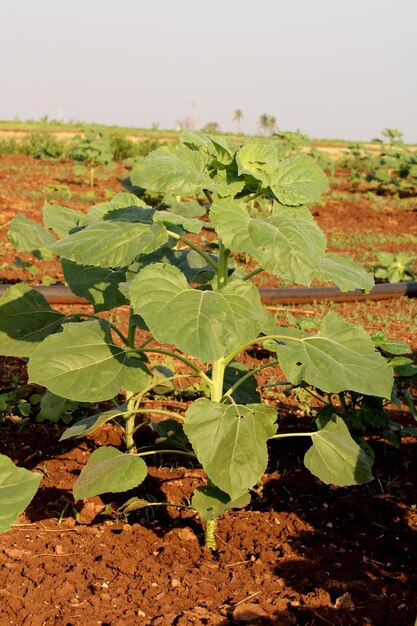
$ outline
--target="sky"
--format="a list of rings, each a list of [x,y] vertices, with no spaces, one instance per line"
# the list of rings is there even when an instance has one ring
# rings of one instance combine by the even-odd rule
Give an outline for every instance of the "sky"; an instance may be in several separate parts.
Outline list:
[[[242,110],[241,131],[252,134],[257,132],[260,114],[274,115],[281,130],[302,131],[313,137],[367,140],[380,136],[383,128],[396,128],[402,131],[407,142],[417,144],[417,0],[211,0],[207,2],[192,0],[75,0],[63,2],[52,0],[1,0],[0,5],[0,119],[37,119],[47,114],[49,118],[149,128],[156,123],[160,129],[175,128],[178,120],[193,118],[197,128],[216,121],[224,132],[236,130],[235,109]]]

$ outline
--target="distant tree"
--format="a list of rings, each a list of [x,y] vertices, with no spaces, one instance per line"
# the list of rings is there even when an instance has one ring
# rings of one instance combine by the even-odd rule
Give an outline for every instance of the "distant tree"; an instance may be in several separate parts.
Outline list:
[[[275,117],[265,113],[261,115],[260,116],[258,122],[258,128],[261,129],[264,134],[266,134],[266,132],[272,133],[273,131],[277,129],[277,122]]]
[[[240,131],[240,123],[241,121],[244,117],[243,111],[240,109],[236,109],[234,113],[233,120],[234,121],[236,122],[237,126],[237,132],[239,135]]]
[[[202,129],[203,132],[212,133],[216,133],[220,132],[220,124],[214,121],[210,122],[208,122]]]
[[[181,130],[179,131],[186,130],[193,130],[195,126],[195,123],[193,118],[191,117],[187,117],[183,119],[177,120],[176,125],[176,130]]]

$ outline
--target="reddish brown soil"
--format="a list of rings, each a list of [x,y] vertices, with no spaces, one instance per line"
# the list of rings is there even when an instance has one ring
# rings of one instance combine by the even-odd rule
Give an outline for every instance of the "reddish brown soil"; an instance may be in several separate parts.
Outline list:
[[[11,532],[0,536],[0,624],[36,626],[55,624],[61,626],[200,625],[225,626],[229,624],[379,626],[390,625],[413,626],[417,613],[417,491],[417,438],[407,437],[398,450],[375,435],[369,439],[376,453],[375,480],[367,485],[351,488],[328,487],[312,476],[301,463],[307,445],[300,439],[286,439],[271,446],[270,465],[248,509],[229,513],[219,520],[217,554],[203,549],[201,521],[194,513],[173,507],[155,507],[123,519],[102,513],[110,502],[120,503],[135,495],[183,505],[204,478],[198,468],[177,466],[174,458],[170,469],[150,466],[148,479],[135,492],[74,503],[70,490],[87,457],[100,444],[122,445],[120,431],[109,425],[81,442],[58,443],[61,427],[30,422],[14,424],[12,416],[1,425],[0,453],[7,453],[17,464],[44,473],[41,489]],[[48,197],[67,206],[85,209],[120,189],[118,178],[122,168],[105,181],[98,180],[94,200],[88,199],[89,185],[73,176],[72,164],[39,161],[21,157],[0,158],[0,227],[19,211],[39,222],[44,189],[56,183],[68,185],[72,198]],[[313,211],[326,233],[378,232],[417,236],[417,219],[414,211],[374,210],[371,201],[363,197],[344,202],[329,198]],[[349,320],[362,322],[368,330],[384,329],[394,338],[403,338],[417,351],[416,302],[407,299],[360,304],[340,304],[335,308]],[[277,407],[283,432],[310,427],[310,418],[278,394],[265,400]],[[0,393],[27,383],[24,364],[21,359],[0,359]],[[3,281],[28,280],[27,271],[13,267],[14,252],[9,246],[3,254]],[[32,282],[47,274],[60,278],[58,266],[52,262],[36,262],[40,270]],[[320,317],[327,307],[294,308],[294,316]],[[412,426],[414,422],[404,407],[401,412],[392,412],[392,419]],[[266,355],[254,348],[244,359],[255,367]],[[388,244],[397,252],[405,243]],[[39,389],[26,386],[26,396]],[[258,382],[268,381],[268,372]],[[0,233],[4,242],[5,228]]]

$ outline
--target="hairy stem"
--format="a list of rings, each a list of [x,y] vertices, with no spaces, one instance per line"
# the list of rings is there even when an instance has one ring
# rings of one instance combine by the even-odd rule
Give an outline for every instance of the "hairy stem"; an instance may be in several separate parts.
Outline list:
[[[216,538],[215,534],[217,529],[217,518],[212,520],[207,520],[205,523],[205,547],[213,551],[217,551],[217,545]]]

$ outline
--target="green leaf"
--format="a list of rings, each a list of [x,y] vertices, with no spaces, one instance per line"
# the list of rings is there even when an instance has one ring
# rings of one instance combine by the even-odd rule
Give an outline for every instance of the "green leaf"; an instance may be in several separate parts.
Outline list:
[[[376,350],[371,338],[364,330],[345,321],[333,311],[325,316],[318,334],[288,342],[285,346],[276,346],[282,369],[290,382],[298,385],[302,380],[328,393],[349,390],[364,394],[390,398],[393,381],[392,370],[381,355]]]
[[[331,253],[327,253],[321,261],[315,275],[319,279],[335,283],[341,291],[349,291],[357,289],[361,289],[367,293],[374,287],[374,282],[372,274],[366,272],[358,265],[348,258]]]
[[[190,288],[185,278],[177,268],[161,263],[145,267],[127,286],[133,309],[142,316],[155,338],[161,343],[173,344],[182,351],[205,362],[220,359],[257,336],[267,318],[267,313],[261,304],[258,291],[254,285],[238,280],[231,282],[219,292],[205,291]]]
[[[208,161],[208,157],[199,152],[194,151],[182,146],[173,151],[169,151],[165,148],[158,149],[147,156],[139,170],[133,170],[131,174],[132,184],[149,190],[177,195],[195,195],[206,188],[208,177],[204,172]]]
[[[328,190],[328,181],[326,176],[323,171],[312,158],[306,155],[296,155],[283,160],[279,164],[277,168],[270,176],[270,188],[281,204],[294,206],[312,203],[323,193]]]
[[[83,265],[97,266],[109,268],[115,268],[127,266],[140,254],[144,254],[154,251],[165,243],[169,239],[166,230],[162,224],[155,224],[150,227],[140,223],[132,223],[121,221],[103,221],[91,225],[82,230],[63,238],[52,246],[53,251],[60,256],[71,260]]]
[[[184,416],[184,430],[210,480],[233,500],[243,495],[259,480],[267,465],[267,441],[276,432],[276,410],[269,406],[257,404],[243,405],[229,405],[213,402],[201,397],[191,405]]]
[[[117,417],[126,415],[126,405],[121,406],[102,413],[96,414],[80,420],[62,434],[59,441],[63,441],[72,438],[78,438],[86,436],[90,434],[107,422]]]
[[[68,404],[68,400],[54,394],[47,390],[42,397],[40,404],[40,411],[36,419],[37,422],[42,422],[46,420],[54,423],[58,422],[60,418],[64,412]]]
[[[162,222],[167,225],[172,224],[181,226],[185,231],[198,234],[201,230],[203,226],[203,222],[199,220],[187,218],[177,214],[166,211],[161,210],[155,212],[153,218],[155,222]]]
[[[166,196],[164,198],[164,204],[169,206],[169,212],[178,215],[189,218],[198,218],[204,216],[206,213],[206,208],[201,205],[197,200],[177,201],[174,197]]]
[[[305,466],[324,483],[345,486],[367,483],[373,479],[371,471],[373,461],[352,438],[346,425],[340,417],[334,416],[323,429],[312,434],[312,446],[305,455],[304,460]]]
[[[248,491],[235,500],[231,500],[228,495],[213,485],[207,486],[197,487],[194,492],[191,502],[191,507],[197,511],[203,521],[208,521],[213,520],[225,513],[228,509],[235,508],[243,508],[250,503],[251,497]]]
[[[268,172],[277,167],[278,163],[278,151],[276,147],[271,145],[259,143],[247,143],[240,148],[237,154],[236,159],[239,175],[246,174],[262,181],[263,185],[266,186],[269,184],[269,179]]]
[[[61,333],[49,337],[40,344],[31,357],[28,370],[31,382],[42,385],[57,395],[81,402],[96,402],[112,398],[122,389],[139,390],[145,387],[150,379],[150,374],[143,361],[139,358],[129,357],[127,351],[112,342],[107,322],[92,321],[88,322],[66,324]]]
[[[275,207],[273,215],[264,219],[256,218],[251,218],[247,209],[243,202],[229,199],[215,201],[210,210],[210,217],[225,245],[232,250],[238,252],[248,252],[264,269],[288,281],[309,285],[316,269],[325,253],[326,245],[326,238],[315,222],[309,211],[304,207],[293,208],[280,206]]]
[[[29,505],[37,490],[41,481],[42,477],[39,473],[32,472],[25,469],[16,467],[10,458],[4,455],[0,455],[0,533],[7,532],[13,524],[17,521],[18,517],[25,509]]]
[[[181,143],[194,150],[200,151],[210,156],[220,165],[226,166],[232,164],[234,156],[232,151],[226,141],[212,135],[189,130],[183,132],[181,136]]]
[[[88,300],[94,307],[94,313],[110,310],[127,303],[126,299],[119,289],[119,284],[127,279],[124,271],[83,265],[81,265],[67,259],[62,259],[62,267],[65,279],[73,293]]]
[[[105,493],[118,493],[126,491],[135,487],[141,483],[146,478],[147,472],[147,467],[143,459],[137,456],[121,452],[112,446],[98,448],[93,452],[74,485],[73,489],[74,499],[77,500],[95,496]]]
[[[84,214],[69,208],[58,206],[54,206],[45,201],[43,209],[43,219],[45,227],[52,230],[60,237],[66,236],[70,231],[78,226],[80,221],[84,216]]]
[[[27,357],[31,355],[39,343],[47,336],[57,332],[65,318],[63,314],[51,308],[44,297],[35,290],[23,285],[16,285],[9,288],[0,299],[0,353],[5,356],[20,356]]]
[[[55,241],[54,237],[43,227],[29,219],[24,214],[18,214],[11,222],[10,228],[7,236],[9,241],[14,247],[23,252],[31,252],[37,250],[49,249],[50,245],[54,243]]]
[[[236,388],[232,395],[235,402],[239,404],[260,403],[261,399],[260,395],[257,390],[257,382],[255,377],[252,376]],[[238,380],[248,373],[248,370],[245,365],[237,361],[232,361],[225,369],[223,387],[223,394],[227,392]],[[207,376],[211,377],[212,369],[206,372]]]
[[[102,221],[108,214],[122,209],[135,208],[147,208],[146,204],[135,195],[127,192],[119,192],[110,201],[101,203],[90,208],[87,214],[82,216],[80,223],[81,226],[87,226]]]

